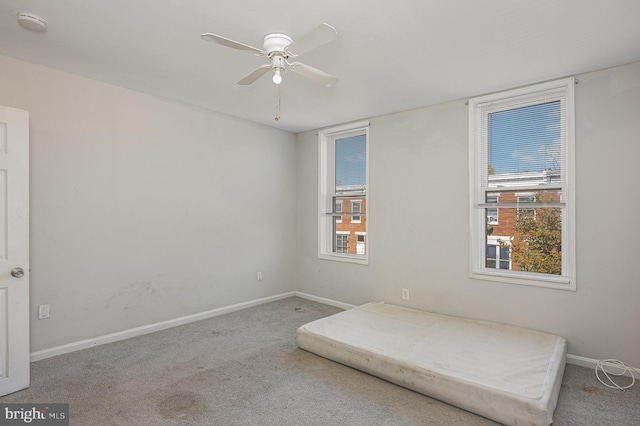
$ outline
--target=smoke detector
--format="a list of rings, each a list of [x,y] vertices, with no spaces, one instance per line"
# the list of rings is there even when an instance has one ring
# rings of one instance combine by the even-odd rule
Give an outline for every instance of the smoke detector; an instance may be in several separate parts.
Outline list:
[[[46,21],[42,18],[34,14],[27,12],[19,12],[17,16],[17,21],[22,27],[35,32],[44,32],[46,29]]]

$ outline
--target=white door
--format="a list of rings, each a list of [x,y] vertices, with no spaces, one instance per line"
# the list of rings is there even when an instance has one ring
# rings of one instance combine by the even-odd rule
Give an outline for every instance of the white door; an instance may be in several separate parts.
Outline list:
[[[28,111],[0,106],[0,396],[29,387],[29,227],[29,138]]]

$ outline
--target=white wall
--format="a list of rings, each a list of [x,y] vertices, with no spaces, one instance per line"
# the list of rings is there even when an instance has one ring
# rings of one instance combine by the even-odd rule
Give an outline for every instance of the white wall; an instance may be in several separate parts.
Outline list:
[[[295,237],[290,225],[295,222],[295,135],[266,127],[0,56],[0,104],[30,111],[31,245],[31,350],[36,351],[293,290],[294,255]],[[51,303],[51,319],[37,321],[37,304]],[[264,270],[264,281],[256,281],[256,270]]]
[[[640,366],[640,343],[637,328],[640,323],[640,221],[637,216],[640,208],[640,63],[628,65],[577,76],[576,111],[577,292],[473,280],[468,277],[469,252],[468,169],[468,110],[463,100],[370,119],[369,267],[317,259],[317,132],[306,132],[297,136],[298,255],[296,280],[299,291],[352,304],[378,300],[446,314],[491,320],[547,331],[568,338],[570,354],[596,359],[618,358],[636,367]],[[411,301],[401,301],[402,287],[410,289]]]
[[[353,304],[379,300],[443,313],[498,321],[552,332],[568,337],[570,353],[596,359],[614,357],[640,367],[640,345],[636,328],[640,321],[639,237],[640,183],[640,63],[577,76],[576,105],[578,288],[577,293],[468,279],[468,206],[467,109],[463,100],[371,119],[369,248],[370,266],[321,261],[317,256],[317,137],[314,131],[295,136],[266,127],[0,56],[0,104],[30,111],[31,142],[31,351],[36,351],[292,290]],[[51,319],[36,321],[36,305],[51,303]],[[402,286],[411,290],[411,301],[403,302],[400,296]],[[263,269],[265,280],[257,283],[255,271]]]

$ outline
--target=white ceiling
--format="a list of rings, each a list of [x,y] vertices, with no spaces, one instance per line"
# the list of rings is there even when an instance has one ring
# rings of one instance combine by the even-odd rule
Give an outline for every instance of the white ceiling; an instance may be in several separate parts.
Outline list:
[[[640,60],[640,0],[201,0],[0,0],[0,54],[74,73],[83,76],[291,131],[298,132],[548,80]],[[262,36],[277,31],[299,39],[324,21],[337,29],[338,39],[296,59],[341,78],[336,87],[326,88],[288,71],[281,86],[281,121],[275,122],[275,87],[267,75],[249,87],[235,84],[266,59],[199,39],[201,33],[212,32],[262,49]],[[17,25],[17,11],[27,11],[45,18],[49,27],[45,33],[33,33]]]

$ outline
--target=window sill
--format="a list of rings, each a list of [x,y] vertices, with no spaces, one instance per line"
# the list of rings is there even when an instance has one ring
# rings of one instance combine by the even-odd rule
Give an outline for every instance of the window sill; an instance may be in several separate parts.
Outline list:
[[[338,254],[328,254],[322,253],[318,255],[318,259],[324,260],[337,261],[339,262],[352,263],[364,265],[369,265],[368,257],[364,256],[344,255]]]
[[[576,291],[576,287],[575,280],[565,276],[551,277],[542,277],[538,274],[516,273],[518,274],[503,272],[492,272],[483,270],[481,271],[472,271],[469,278],[487,281],[493,281],[506,283],[556,289],[570,291]]]

